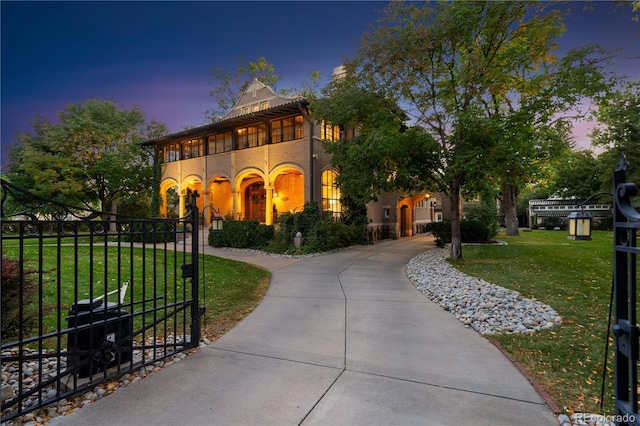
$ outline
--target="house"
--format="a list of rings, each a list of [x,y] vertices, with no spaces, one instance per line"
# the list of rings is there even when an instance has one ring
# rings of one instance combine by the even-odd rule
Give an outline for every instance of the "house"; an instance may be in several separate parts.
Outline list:
[[[582,200],[574,199],[564,199],[551,198],[547,199],[533,199],[528,202],[529,206],[527,214],[529,221],[529,226],[532,227],[543,225],[548,218],[558,218],[559,220],[566,221],[567,216],[573,212],[580,211],[589,213],[597,221],[612,217],[612,205],[604,203],[600,204],[583,204]]]
[[[325,216],[339,217],[341,213],[340,191],[335,184],[339,171],[332,167],[329,154],[323,150],[323,142],[336,140],[354,131],[333,126],[313,116],[304,97],[281,97],[269,87],[255,79],[247,88],[231,111],[225,116],[212,123],[147,141],[143,145],[155,147],[160,157],[162,172],[160,191],[162,202],[161,213],[164,217],[183,215],[189,194],[197,190],[201,195],[197,202],[205,225],[210,224],[211,216],[218,215],[238,220],[254,219],[266,224],[277,223],[278,215],[284,212],[302,211],[306,201],[316,201]],[[371,235],[395,237],[408,236],[418,232],[422,224],[442,219],[442,197],[434,192],[403,197],[399,194],[383,193],[377,201],[366,205]]]

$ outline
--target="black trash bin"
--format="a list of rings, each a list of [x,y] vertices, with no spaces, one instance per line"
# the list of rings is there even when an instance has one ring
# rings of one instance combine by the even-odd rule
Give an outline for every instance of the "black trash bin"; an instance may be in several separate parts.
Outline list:
[[[132,360],[132,318],[129,313],[119,308],[117,303],[103,301],[99,299],[89,300],[78,300],[70,309],[67,319],[69,329],[87,326],[70,332],[68,336],[67,349],[69,354],[67,358],[67,371],[75,369],[79,377],[83,378],[128,361]]]

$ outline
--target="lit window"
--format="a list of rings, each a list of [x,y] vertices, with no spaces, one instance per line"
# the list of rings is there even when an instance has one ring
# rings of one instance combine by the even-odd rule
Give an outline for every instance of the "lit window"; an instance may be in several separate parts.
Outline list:
[[[232,136],[232,132],[227,132],[213,135],[208,138],[208,145],[209,149],[208,154],[217,154],[230,151],[233,149]]]
[[[341,139],[342,134],[340,126],[335,126],[328,123],[322,120],[320,126],[320,139],[330,141],[335,141]]]
[[[252,112],[256,112],[259,111],[259,104],[253,104],[251,107]]]
[[[304,134],[303,117],[299,115],[295,116],[273,121],[271,124],[271,137],[273,143],[281,142],[303,138]]]
[[[244,114],[248,114],[249,112],[249,107],[243,107],[242,112]]]
[[[204,148],[202,139],[195,139],[182,142],[182,158],[185,159],[193,158],[201,156],[204,154],[203,149]]]
[[[241,128],[237,129],[237,135],[238,149],[242,149],[254,147],[264,145],[266,138],[266,129],[265,125],[261,124],[260,125]]]
[[[265,101],[260,104],[260,110],[264,110],[268,108],[268,101]]]
[[[174,144],[166,145],[163,149],[164,153],[163,157],[163,161],[166,163],[180,160],[180,144],[176,143]]]
[[[335,219],[339,218],[342,211],[342,207],[340,201],[340,191],[336,184],[336,180],[338,173],[334,170],[325,170],[322,174],[322,208],[324,216],[329,216]]]

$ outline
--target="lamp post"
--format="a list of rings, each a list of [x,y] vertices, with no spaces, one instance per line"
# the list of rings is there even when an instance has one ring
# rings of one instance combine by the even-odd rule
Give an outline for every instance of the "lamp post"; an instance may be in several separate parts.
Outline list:
[[[580,211],[574,211],[567,216],[568,222],[568,233],[569,231],[568,239],[575,240],[591,240],[592,220],[592,215],[589,213],[584,211],[584,207],[589,201],[598,196],[605,195],[613,196],[613,194],[606,192],[601,192],[590,196],[583,202],[579,203]]]
[[[211,205],[204,207],[203,212],[208,208],[212,209],[212,213],[210,227],[211,232],[217,233],[222,232],[224,219],[219,215],[219,209],[215,209],[212,205]]]
[[[211,217],[211,226],[210,228],[212,232],[221,232],[223,228],[223,221],[224,221],[222,217],[218,215],[215,215]]]
[[[569,224],[568,226],[569,232],[568,239],[575,240],[591,240],[591,226],[592,216],[587,212],[579,211],[581,212],[573,212],[567,216]]]

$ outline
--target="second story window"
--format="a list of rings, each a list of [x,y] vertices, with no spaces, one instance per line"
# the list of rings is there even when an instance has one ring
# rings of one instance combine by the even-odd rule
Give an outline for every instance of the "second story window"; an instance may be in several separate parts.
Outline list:
[[[204,148],[202,139],[195,139],[182,142],[182,158],[185,159],[193,158],[201,156],[204,154]]]
[[[273,121],[271,124],[271,136],[274,143],[304,138],[304,130],[303,125],[304,123],[302,115],[295,116]]]
[[[261,124],[260,125],[241,128],[237,129],[237,148],[242,149],[254,147],[264,145],[266,138],[266,129],[265,125]]]
[[[323,120],[322,120],[320,124],[320,139],[328,141],[335,141],[341,139],[341,130],[340,126],[335,126]]]
[[[167,163],[181,160],[180,159],[180,144],[174,143],[176,144],[170,144],[163,147],[163,162]]]
[[[234,150],[233,149],[233,145],[232,132],[228,131],[230,132],[226,132],[213,135],[208,137],[208,154],[217,154]]]

